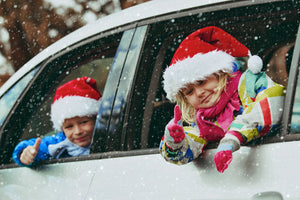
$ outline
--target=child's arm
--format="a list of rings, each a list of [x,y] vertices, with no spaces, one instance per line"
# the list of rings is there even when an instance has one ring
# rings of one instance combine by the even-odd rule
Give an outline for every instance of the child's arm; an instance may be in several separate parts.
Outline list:
[[[165,133],[161,141],[160,146],[160,151],[162,156],[168,161],[175,164],[185,164],[195,159],[201,154],[204,147],[207,143],[205,140],[199,137],[199,132],[197,128],[189,127],[184,127],[180,124],[181,118],[181,114],[178,104],[174,109],[174,118],[167,125],[165,129]]]
[[[37,145],[36,138],[32,138],[34,139],[25,140],[19,143],[15,148],[13,154],[13,159],[18,165],[23,166],[31,167],[32,166],[39,162],[41,159],[38,154],[44,153],[46,153],[42,151],[45,150],[41,147],[43,147],[42,143],[43,143],[42,139],[39,143],[38,148]],[[30,157],[30,151],[35,151],[36,148],[36,152],[32,152],[31,155],[32,156],[34,157],[32,161],[30,163],[30,158],[26,158],[26,157]],[[25,163],[24,161],[25,159]]]
[[[54,136],[47,136],[41,139],[39,147],[36,152],[32,153],[32,156],[35,155],[33,162],[29,163],[29,161],[24,163],[21,158],[23,153],[27,154],[27,156],[24,157],[28,157],[28,151],[29,153],[35,145],[37,139],[35,138],[29,140],[25,140],[19,143],[15,148],[13,154],[13,159],[17,164],[21,166],[25,166],[29,167],[33,166],[42,160],[46,160],[50,158],[50,155],[48,151],[48,145],[53,144],[59,143],[65,139],[63,132],[60,132],[60,133]]]
[[[282,116],[284,99],[284,87],[272,81],[268,76],[264,75],[259,79],[256,80],[255,84],[258,85],[255,89],[256,93],[255,97],[253,99],[254,101],[248,104],[243,111],[241,115],[238,115],[230,126],[230,130],[241,133],[243,140],[243,144],[251,141],[254,139],[259,138],[267,134],[275,124],[276,125],[279,123]],[[244,80],[246,84],[247,81],[247,74]],[[258,84],[262,81],[263,83]],[[249,95],[249,91],[247,94]]]
[[[247,102],[253,96],[252,101],[246,105],[241,115],[238,115],[231,125],[229,130],[219,144],[214,160],[218,171],[222,173],[228,166],[232,159],[232,153],[240,148],[240,144],[249,142],[254,139],[259,138],[267,134],[273,126],[279,123],[282,115],[284,96],[284,87],[273,82],[269,77],[264,74],[255,80],[253,74],[248,74],[249,76],[245,76],[242,80],[240,87],[246,89],[243,91],[239,91],[240,96],[244,96],[249,97],[242,100],[243,103]]]

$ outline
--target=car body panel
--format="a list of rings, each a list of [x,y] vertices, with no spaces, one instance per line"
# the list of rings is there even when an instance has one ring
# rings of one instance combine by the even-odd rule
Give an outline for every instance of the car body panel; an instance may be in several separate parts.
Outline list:
[[[82,162],[74,167],[73,163],[69,163],[49,165],[43,165],[35,169],[25,167],[19,168],[13,168],[2,170],[0,170],[0,177],[1,183],[0,192],[1,196],[0,199],[12,200],[19,199],[40,199],[76,199],[80,200],[85,198],[90,185],[90,183],[94,175],[93,173],[97,167],[92,161],[88,162]]]
[[[223,199],[233,200],[238,199],[249,200],[258,193],[268,192],[279,193],[286,199],[300,199],[300,185],[289,180],[300,180],[300,174],[296,173],[292,174],[288,172],[294,169],[295,166],[288,166],[283,163],[293,163],[298,154],[299,142],[286,142],[271,144],[261,145],[254,147],[242,147],[239,151],[234,153],[234,158],[229,168],[223,173],[219,173],[216,169],[213,162],[213,157],[216,150],[209,150],[195,161],[185,165],[180,166],[168,163],[158,154],[143,155],[95,160],[81,161],[75,163],[71,162],[49,165],[42,165],[35,169],[25,168],[8,169],[0,170],[0,177],[1,183],[0,192],[7,200],[14,199],[29,199],[33,196],[37,199],[68,199],[169,199],[203,199],[208,200]],[[28,177],[30,177],[30,189],[28,189]]]
[[[87,197],[93,199],[100,197],[104,199],[118,199],[119,195],[127,199],[203,199],[207,200],[224,199],[232,200],[237,199],[251,199],[256,193],[263,192],[278,192],[286,199],[300,199],[299,185],[293,183],[289,180],[299,180],[300,174],[286,174],[295,166],[287,166],[282,163],[282,157],[288,163],[293,162],[298,153],[299,144],[296,142],[287,142],[268,145],[263,145],[255,147],[243,147],[237,152],[233,154],[234,158],[228,169],[222,174],[217,171],[213,162],[213,157],[216,150],[209,150],[203,155],[192,163],[180,166],[167,163],[160,155],[138,156],[130,158],[129,157],[110,159],[102,163],[100,168],[98,168]],[[117,187],[106,183],[118,183]]]

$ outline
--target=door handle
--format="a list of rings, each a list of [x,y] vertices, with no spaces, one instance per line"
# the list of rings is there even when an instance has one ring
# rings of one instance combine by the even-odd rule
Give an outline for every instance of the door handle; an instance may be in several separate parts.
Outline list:
[[[276,191],[265,191],[267,192],[262,192],[258,193],[253,196],[252,196],[251,200],[284,200],[284,199],[281,193],[280,193]]]

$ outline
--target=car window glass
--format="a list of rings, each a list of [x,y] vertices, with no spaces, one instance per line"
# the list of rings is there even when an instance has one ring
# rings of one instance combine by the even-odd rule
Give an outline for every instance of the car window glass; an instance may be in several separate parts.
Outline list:
[[[170,63],[174,53],[183,39],[195,30],[212,25],[217,26],[228,32],[250,49],[253,54],[257,54],[263,59],[264,65],[263,69],[273,80],[278,82],[283,85],[286,85],[289,71],[289,60],[292,55],[291,53],[287,56],[281,53],[279,57],[277,52],[287,47],[292,48],[297,34],[297,29],[299,22],[298,12],[290,12],[291,9],[295,9],[292,4],[273,3],[272,5],[250,6],[246,8],[233,8],[226,10],[205,13],[205,9],[198,14],[180,18],[175,18],[157,23],[152,24],[149,29],[138,72],[132,99],[133,104],[131,110],[127,126],[127,149],[134,149],[158,147],[166,125],[173,116],[173,112],[174,104],[168,100],[162,86],[162,73]],[[287,60],[285,65],[279,65],[274,60],[281,62]],[[135,133],[141,132],[140,136]]]
[[[37,67],[26,75],[20,80],[11,88],[10,87],[9,91],[4,94],[0,100],[0,126],[2,125],[6,117],[17,100],[22,93],[24,89],[36,73],[39,68],[40,67]]]

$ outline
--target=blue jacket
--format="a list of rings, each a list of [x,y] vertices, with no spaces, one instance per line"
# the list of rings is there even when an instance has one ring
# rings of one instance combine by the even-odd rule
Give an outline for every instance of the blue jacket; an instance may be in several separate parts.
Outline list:
[[[23,166],[28,166],[28,167],[32,166],[36,164],[42,160],[47,160],[52,156],[49,154],[48,147],[49,145],[54,144],[60,143],[66,139],[66,137],[63,132],[60,132],[56,135],[50,136],[46,136],[41,139],[41,142],[38,153],[34,160],[34,162],[29,165],[26,165],[20,162],[20,155],[24,149],[28,146],[32,146],[35,144],[36,138],[28,139],[30,140],[25,140],[19,143],[15,148],[13,154],[13,159],[18,165]]]

